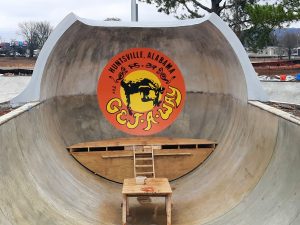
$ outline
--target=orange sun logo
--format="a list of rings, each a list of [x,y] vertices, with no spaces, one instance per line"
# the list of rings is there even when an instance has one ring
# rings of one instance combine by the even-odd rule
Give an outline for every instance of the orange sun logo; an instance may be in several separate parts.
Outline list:
[[[133,48],[120,53],[111,59],[102,72],[98,82],[98,89],[97,91],[99,106],[104,115],[112,125],[124,132],[135,135],[150,135],[159,132],[163,130],[173,123],[183,108],[185,97],[185,87],[182,75],[176,64],[164,54],[156,50],[148,48]]]

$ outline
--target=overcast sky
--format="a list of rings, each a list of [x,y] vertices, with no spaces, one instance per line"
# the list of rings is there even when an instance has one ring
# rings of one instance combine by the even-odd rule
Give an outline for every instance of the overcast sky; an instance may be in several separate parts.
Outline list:
[[[72,12],[81,17],[90,19],[103,20],[109,17],[117,17],[122,19],[122,21],[130,21],[131,15],[131,0],[0,0],[0,36],[2,40],[9,41],[13,38],[21,39],[21,36],[17,36],[16,33],[18,29],[18,23],[26,21],[49,21],[54,27],[68,14]],[[164,21],[177,20],[172,16],[168,16],[162,13],[158,13],[155,6],[143,3],[139,3],[139,17],[140,21]]]
[[[131,11],[130,13],[131,0],[0,0],[0,36],[3,41],[9,41],[12,39],[22,40],[22,37],[17,35],[18,28],[18,24],[25,21],[49,21],[52,26],[56,26],[66,15],[72,12],[81,17],[86,18],[100,20],[110,17],[117,17],[122,19],[122,21],[130,21]],[[162,13],[158,13],[155,6],[139,2],[139,21],[173,21],[177,19],[172,15],[166,15]],[[297,23],[296,27],[300,27]],[[208,0],[203,0],[208,3]]]

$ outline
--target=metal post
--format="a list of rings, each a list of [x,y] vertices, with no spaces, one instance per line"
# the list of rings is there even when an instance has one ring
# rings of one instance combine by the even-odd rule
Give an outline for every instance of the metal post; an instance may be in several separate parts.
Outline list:
[[[138,20],[138,3],[137,5],[136,0],[131,0],[131,21],[133,22],[137,22]]]

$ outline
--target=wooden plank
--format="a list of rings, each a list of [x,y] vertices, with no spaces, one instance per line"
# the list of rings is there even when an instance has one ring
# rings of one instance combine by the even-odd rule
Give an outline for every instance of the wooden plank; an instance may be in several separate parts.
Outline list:
[[[137,174],[136,173],[136,150],[135,146],[133,146],[133,150],[134,164],[134,176],[135,178]]]
[[[184,152],[180,153],[154,153],[154,155],[155,157],[160,156],[190,156],[193,154],[191,153]],[[116,158],[127,158],[129,157],[130,158],[134,156],[129,154],[125,154],[121,155],[121,154],[119,155],[103,155],[102,157],[103,159]],[[152,158],[148,158],[150,157],[146,158],[135,158],[135,160],[152,160]]]
[[[147,177],[147,175],[153,175],[154,178],[154,174],[151,170],[151,172],[138,172],[134,173],[137,175],[135,176],[139,175],[143,175]]]
[[[171,225],[171,211],[172,205],[171,198],[171,194],[169,194],[168,196],[167,194],[166,201],[166,209],[167,221],[167,225]]]
[[[160,156],[190,156],[193,154],[189,152],[188,153],[186,152],[181,152],[179,153],[155,153],[154,155],[155,157]]]
[[[131,137],[129,138],[122,138],[105,140],[90,142],[81,143],[73,145],[68,147],[68,149],[72,148],[103,147],[123,146],[142,145],[149,145],[158,146],[158,147],[154,147],[154,149],[158,149],[161,145],[188,145],[209,144],[218,144],[214,141],[205,139],[189,139],[181,138],[159,137]]]
[[[122,200],[123,200],[122,203],[122,224],[125,225],[126,225],[127,220],[126,222],[127,217],[126,219],[127,215],[127,206],[128,208],[127,203],[127,196],[125,195],[123,195]]]
[[[152,163],[153,175],[154,179],[156,177],[154,163],[154,151],[152,147],[151,146],[152,154]]]
[[[152,168],[153,167],[152,164],[150,165],[135,165],[135,167],[142,168]]]
[[[108,159],[117,158],[130,158],[134,157],[130,154],[125,154],[123,155],[119,154],[121,155],[106,155],[100,156],[104,159]]]
[[[169,183],[167,178],[147,178],[146,180],[146,184],[139,185],[135,183],[135,178],[131,178],[127,179],[124,179],[122,194],[130,195],[141,196],[149,194],[153,194],[157,195],[166,194],[166,195],[172,193],[172,190]]]
[[[151,160],[152,162],[152,158],[137,158],[134,160],[139,161],[150,161]]]

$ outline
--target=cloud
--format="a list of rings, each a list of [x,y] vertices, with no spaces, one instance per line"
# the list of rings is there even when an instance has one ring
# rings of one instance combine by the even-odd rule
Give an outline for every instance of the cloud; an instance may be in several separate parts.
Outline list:
[[[130,21],[131,15],[131,0],[115,0],[111,1],[107,0],[87,0],[83,1],[75,0],[21,0],[10,0],[1,2],[0,17],[0,36],[5,39],[18,38],[15,34],[18,29],[18,24],[27,21],[49,21],[55,27],[65,16],[71,12],[73,12],[77,15],[84,18],[99,20],[103,20],[109,17],[117,17],[122,19],[122,21]],[[138,3],[140,13],[138,18],[142,21],[166,21],[175,20],[174,16],[168,16],[158,12],[155,6],[143,3]]]
[[[16,34],[19,23],[27,21],[49,21],[52,26],[56,26],[65,16],[71,12],[73,12],[80,17],[97,20],[103,20],[109,17],[117,17],[124,21],[130,21],[131,15],[131,0],[50,0],[7,0],[5,1],[1,1],[0,16],[0,36],[7,41],[11,39],[21,39]],[[152,21],[156,22],[163,21],[175,21],[174,15],[167,15],[163,13],[158,13],[155,5],[151,5],[144,3],[138,2],[139,8],[139,21]],[[292,26],[300,27],[300,23],[297,23]],[[208,5],[209,1],[205,0]]]

